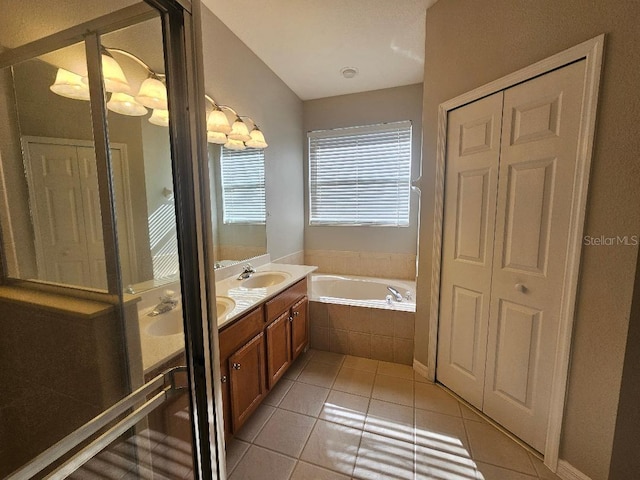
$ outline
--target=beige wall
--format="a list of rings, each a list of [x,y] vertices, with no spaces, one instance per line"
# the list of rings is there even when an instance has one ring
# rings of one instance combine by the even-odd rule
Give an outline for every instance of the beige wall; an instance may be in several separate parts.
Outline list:
[[[242,115],[248,115],[255,120],[263,131],[269,146],[265,151],[265,167],[267,222],[266,230],[268,251],[274,259],[299,251],[303,249],[303,238],[302,101],[243,43],[210,11],[203,5],[202,13],[203,48],[204,56],[205,89],[218,103],[231,106]]]
[[[413,126],[412,133],[412,178],[419,177],[421,149],[422,125],[422,84],[407,86],[313,100],[304,102],[304,132],[310,131],[410,120]],[[418,195],[411,192],[410,227],[355,227],[309,226],[307,208],[305,208],[305,250],[369,251],[378,252],[416,254],[417,243]],[[308,174],[307,150],[305,146],[305,205],[307,201],[306,179]]]
[[[637,155],[640,150],[640,133],[638,125],[637,89],[640,84],[640,40],[636,22],[640,15],[640,2],[628,1],[541,0],[534,2],[523,0],[441,0],[428,10],[427,19],[425,63],[423,178],[433,178],[435,171],[437,128],[437,107],[442,102],[603,33],[607,33],[594,153],[586,218],[586,235],[599,236],[633,235],[640,233],[640,191],[638,184],[640,165]],[[567,400],[560,456],[594,480],[608,478],[638,247],[634,246],[589,247],[583,249]],[[434,191],[432,186],[422,192],[416,336],[416,359],[427,364],[427,350]]]

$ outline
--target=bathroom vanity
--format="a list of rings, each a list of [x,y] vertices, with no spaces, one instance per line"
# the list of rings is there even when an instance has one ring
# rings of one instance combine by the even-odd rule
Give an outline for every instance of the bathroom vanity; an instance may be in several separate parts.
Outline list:
[[[226,320],[219,332],[220,358],[223,405],[225,425],[225,434],[229,436],[237,432],[255,410],[293,362],[307,348],[309,335],[308,318],[307,276],[315,267],[277,265],[278,270],[283,270],[290,275],[278,284],[271,295],[267,295],[268,287],[256,287],[249,290],[261,290],[256,294],[264,297],[232,320]],[[238,292],[231,289],[226,292],[232,298],[238,298]],[[259,279],[261,275],[259,271],[254,278]]]
[[[239,265],[227,272],[227,277],[216,282],[217,321],[219,332],[219,347],[225,432],[227,437],[238,431],[294,361],[308,346],[309,334],[307,277],[317,267],[267,263],[245,278],[238,278]],[[178,284],[170,284],[144,292],[138,306],[142,367],[146,380],[171,367],[184,364],[184,350],[181,309],[179,304],[173,309],[155,316],[148,315],[155,307],[159,297],[179,288]],[[161,427],[161,431],[170,431],[179,438],[188,437],[180,434],[186,432],[184,426],[176,424],[175,411],[186,408],[187,396],[179,401],[175,400],[158,414],[154,426]]]

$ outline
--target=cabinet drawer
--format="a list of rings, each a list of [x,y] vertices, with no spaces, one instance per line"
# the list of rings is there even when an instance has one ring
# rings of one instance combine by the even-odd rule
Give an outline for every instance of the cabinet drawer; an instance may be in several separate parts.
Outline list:
[[[239,319],[219,333],[220,357],[222,363],[232,354],[252,338],[263,330],[264,322],[264,311],[262,306],[256,309]]]
[[[306,295],[307,291],[307,280],[306,277],[289,288],[272,299],[266,302],[266,321],[269,322],[274,320],[294,303],[298,300]]]

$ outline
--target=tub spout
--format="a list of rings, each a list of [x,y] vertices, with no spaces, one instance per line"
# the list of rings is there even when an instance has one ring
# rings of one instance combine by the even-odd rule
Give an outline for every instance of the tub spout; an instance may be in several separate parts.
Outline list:
[[[391,293],[395,299],[396,301],[401,302],[403,299],[402,295],[400,294],[398,290],[397,290],[391,286],[387,286],[387,288]]]

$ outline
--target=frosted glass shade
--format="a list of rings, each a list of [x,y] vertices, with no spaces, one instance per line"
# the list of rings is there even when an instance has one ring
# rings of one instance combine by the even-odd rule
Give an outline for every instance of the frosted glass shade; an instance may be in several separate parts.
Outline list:
[[[207,132],[216,132],[224,134],[229,134],[231,131],[231,127],[227,118],[224,112],[218,109],[214,109],[209,115],[207,121]]]
[[[168,110],[154,109],[150,118],[149,117],[149,122],[155,125],[166,127],[169,125],[169,114]]]
[[[102,66],[105,89],[108,92],[113,92],[130,93],[130,86],[122,69],[115,59],[109,55],[102,53]]]
[[[59,68],[57,72],[54,84],[50,86],[50,90],[54,93],[67,98],[83,100],[89,100],[90,97],[88,85],[84,83],[81,76],[61,68]]]
[[[243,142],[239,140],[229,139],[224,145],[225,148],[232,150],[245,150],[246,148],[245,144]]]
[[[135,97],[136,101],[148,108],[166,110],[168,109],[167,98],[167,91],[165,85],[159,80],[155,78],[147,78],[141,85],[138,93]]]
[[[113,93],[107,105],[107,108],[112,111],[121,114],[131,116],[141,116],[147,114],[147,109],[136,101],[133,97],[125,93]]]
[[[210,143],[220,144],[222,145],[226,144],[228,140],[226,135],[224,133],[207,131],[207,141]]]
[[[248,147],[262,149],[266,148],[268,145],[262,132],[258,128],[254,128],[250,133],[250,140],[246,142],[246,146]]]
[[[242,142],[249,141],[251,137],[250,137],[247,125],[240,119],[238,117],[232,126],[231,131],[228,135],[230,139],[242,141]]]

